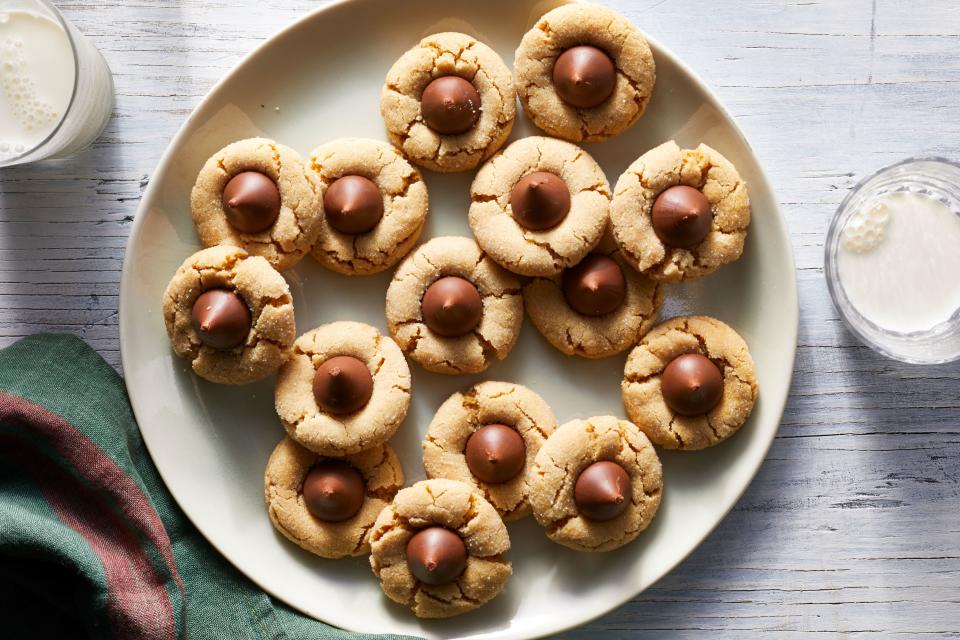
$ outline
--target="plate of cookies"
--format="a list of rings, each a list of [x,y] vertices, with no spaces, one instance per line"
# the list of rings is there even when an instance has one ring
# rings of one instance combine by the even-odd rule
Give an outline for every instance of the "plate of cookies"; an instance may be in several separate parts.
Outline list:
[[[131,403],[153,460],[181,508],[218,551],[267,592],[308,615],[345,629],[440,638],[533,638],[582,624],[637,596],[685,558],[730,510],[758,470],[776,433],[788,393],[797,339],[798,305],[790,242],[777,202],[758,160],[731,117],[700,79],[631,20],[602,5],[551,0],[413,1],[350,0],[310,13],[264,43],[215,86],[182,126],[155,170],[134,223],[124,264],[120,301],[121,351]]]

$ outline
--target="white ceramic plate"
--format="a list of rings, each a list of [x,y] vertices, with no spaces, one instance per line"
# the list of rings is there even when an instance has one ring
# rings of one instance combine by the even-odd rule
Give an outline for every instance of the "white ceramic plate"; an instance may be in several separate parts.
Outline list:
[[[608,554],[578,554],[548,541],[532,519],[510,525],[514,574],[502,595],[477,612],[448,621],[421,622],[383,596],[365,558],[335,561],[314,558],[273,531],[263,505],[262,476],[269,453],[284,434],[273,411],[273,379],[239,389],[209,384],[191,375],[188,364],[171,354],[159,307],[164,287],[182,260],[199,248],[190,218],[188,193],[205,158],[228,142],[255,135],[270,136],[305,153],[319,144],[344,135],[385,138],[379,111],[379,95],[385,72],[399,55],[427,33],[449,30],[469,32],[495,48],[509,65],[522,35],[557,0],[413,0],[352,0],[309,14],[261,46],[215,87],[184,124],[160,162],[142,202],[129,240],[121,284],[120,327],[123,364],[131,401],[154,462],[180,506],[215,547],[263,589],[309,615],[346,629],[437,637],[528,638],[560,631],[601,615],[646,589],[693,550],[735,503],[757,471],[777,430],[790,383],[798,324],[797,297],[789,238],[767,179],[734,121],[697,77],[654,41],[658,80],[648,113],[631,131],[611,141],[585,146],[604,168],[612,185],[632,160],[655,145],[674,137],[683,147],[706,141],[735,163],[749,185],[754,217],[743,259],[702,281],[670,288],[663,317],[692,312],[713,315],[731,324],[744,336],[754,355],[762,393],[751,419],[731,442],[700,453],[663,453],[665,497],[653,525],[632,544]],[[599,414],[624,414],[619,389],[625,355],[594,362],[565,357],[550,347],[527,320],[513,354],[481,376],[449,377],[429,374],[412,364],[414,395],[410,414],[394,440],[410,482],[423,478],[420,441],[433,412],[448,395],[482,379],[512,380],[529,386],[544,396],[562,421]],[[299,333],[335,319],[361,320],[386,330],[383,308],[389,274],[353,279],[329,273],[308,257],[287,276],[293,290]],[[466,217],[472,173],[448,176],[425,174],[432,206],[423,240],[438,235],[470,235]],[[520,117],[512,139],[538,132]]]

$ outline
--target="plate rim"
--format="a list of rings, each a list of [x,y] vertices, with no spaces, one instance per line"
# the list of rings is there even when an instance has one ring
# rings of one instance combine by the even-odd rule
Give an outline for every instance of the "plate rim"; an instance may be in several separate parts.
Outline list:
[[[654,51],[678,67],[731,126],[732,130],[754,158],[759,176],[769,191],[774,209],[765,214],[774,217],[777,231],[789,249],[785,256],[790,272],[787,295],[791,306],[790,313],[789,340],[792,346],[783,395],[771,399],[766,393],[764,402],[775,401],[774,413],[778,416],[777,427],[763,446],[763,454],[750,471],[749,480],[740,486],[713,523],[705,529],[693,545],[653,579],[648,587],[624,595],[606,602],[602,609],[574,623],[561,621],[529,637],[543,637],[581,627],[605,615],[644,593],[685,561],[726,518],[755,479],[766,460],[781,425],[784,412],[791,393],[796,361],[799,331],[799,302],[795,256],[788,224],[767,172],[739,124],[706,81],[670,49],[635,24]],[[212,85],[186,118],[165,148],[151,174],[151,178],[141,198],[125,245],[118,299],[118,327],[121,363],[125,373],[128,369],[127,344],[131,339],[129,325],[125,323],[124,300],[132,282],[130,253],[135,240],[139,238],[148,206],[158,185],[152,176],[169,171],[175,154],[200,113],[220,90],[250,61],[268,49],[304,22],[320,18],[323,14],[362,0],[334,0],[328,4],[309,11],[294,19],[264,39],[235,63],[219,80]],[[171,488],[160,465],[153,464],[166,489],[189,522],[219,554],[248,580],[277,600],[308,617],[335,628],[340,628],[292,604],[250,575],[211,538],[182,505],[180,500]],[[152,461],[150,439],[140,427],[135,390],[123,375],[124,382],[138,429]],[[556,5],[586,2],[590,0],[556,0]],[[388,628],[379,633],[392,633]]]

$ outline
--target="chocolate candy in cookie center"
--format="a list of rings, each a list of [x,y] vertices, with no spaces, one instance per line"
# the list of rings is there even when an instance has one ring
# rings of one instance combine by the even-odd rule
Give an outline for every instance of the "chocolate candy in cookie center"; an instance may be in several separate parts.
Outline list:
[[[523,469],[526,458],[526,448],[524,440],[517,431],[503,424],[487,424],[471,434],[466,443],[465,454],[468,467],[473,475],[482,481],[492,484],[506,483],[516,477]]]
[[[275,181],[264,174],[256,171],[244,171],[233,176],[226,184],[222,194],[222,202],[228,222],[239,231],[246,233],[258,233],[271,227],[278,218],[281,207],[281,199],[279,189]]]
[[[630,475],[618,464],[610,461],[600,461],[592,464],[582,471],[575,482],[574,491],[574,501],[580,513],[591,520],[604,521],[610,520],[620,515],[631,504],[632,487]]]
[[[311,468],[303,483],[302,493],[307,508],[314,517],[326,522],[341,522],[351,518],[359,512],[363,504],[366,490],[363,478],[359,471],[345,462],[337,460],[322,460]]]
[[[532,230],[545,230],[556,226],[565,219],[570,209],[571,201],[569,190],[565,181],[553,173],[538,171],[522,177],[512,189],[510,200],[513,216],[522,226]]]
[[[355,412],[364,407],[372,397],[374,382],[371,374],[365,363],[351,356],[335,356],[323,362],[315,371],[313,383],[313,392],[318,405],[324,410],[333,414],[346,414]]]
[[[700,190],[684,185],[676,185],[665,190],[657,197],[652,206],[651,216],[654,232],[668,246],[679,248],[692,248],[699,244],[708,234],[712,226],[713,216],[710,202]]]
[[[466,279],[455,276],[447,276],[439,279],[428,287],[421,301],[421,311],[424,322],[431,331],[443,337],[456,337],[467,334],[479,324],[483,310],[483,303],[477,287]]]
[[[565,298],[570,307],[580,314],[593,317],[605,315],[618,309],[623,305],[627,290],[625,277],[622,268],[614,259],[601,254],[590,254],[578,264],[564,271],[562,278],[562,290]]]
[[[430,128],[443,135],[454,135],[464,133],[473,127],[480,117],[481,96],[471,82],[458,76],[443,76],[433,80],[426,86],[421,97],[421,111],[423,119]]]
[[[555,61],[552,73],[553,82],[557,93],[563,101],[577,108],[591,108],[596,107],[608,100],[614,90],[616,82],[616,70],[613,60],[601,49],[586,44],[565,50]]]
[[[336,180],[329,186],[324,195],[323,200],[325,214],[329,225],[339,232],[352,235],[365,233],[377,226],[384,213],[383,197],[377,185],[370,179],[357,175],[347,175]]]
[[[721,399],[724,387],[723,374],[713,362],[701,354],[689,353],[677,357],[666,366],[661,375],[661,392],[666,403],[674,412],[686,416],[692,416],[705,414],[715,407]]]
[[[231,349],[241,345],[245,342],[251,328],[251,313],[247,305],[237,293],[228,289],[219,288],[208,290],[201,294],[193,304],[191,315],[192,325],[200,340],[204,345],[221,350]]]
[[[413,575],[420,581],[429,585],[440,585],[454,581],[462,574],[467,564],[467,551],[463,540],[455,533],[443,527],[433,526],[418,531],[408,542],[406,549],[407,565]]]

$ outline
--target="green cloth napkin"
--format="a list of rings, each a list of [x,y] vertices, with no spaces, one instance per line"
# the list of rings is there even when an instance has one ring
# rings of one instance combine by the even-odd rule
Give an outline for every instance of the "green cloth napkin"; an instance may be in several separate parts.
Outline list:
[[[348,633],[300,615],[266,595],[225,561],[190,524],[165,488],[146,451],[130,409],[122,378],[101,358],[77,337],[58,335],[32,336],[0,351],[0,629],[4,638],[77,638],[138,640],[203,639],[337,639],[396,638]]]

